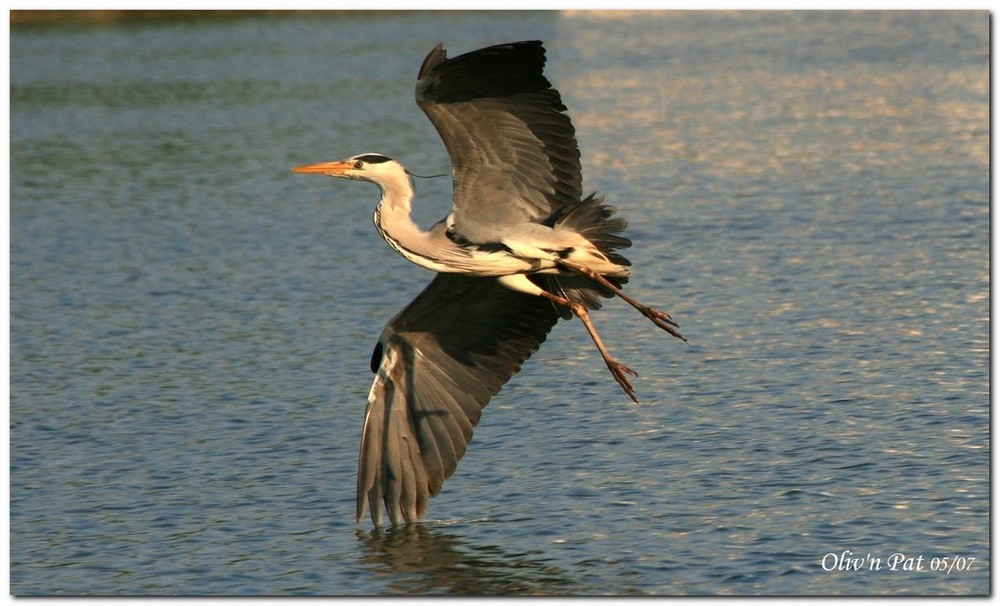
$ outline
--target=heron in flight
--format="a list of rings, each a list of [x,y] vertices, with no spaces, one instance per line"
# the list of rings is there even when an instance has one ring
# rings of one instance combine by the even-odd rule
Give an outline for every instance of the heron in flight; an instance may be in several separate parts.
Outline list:
[[[398,162],[378,153],[365,153],[343,160],[295,167],[294,172],[374,182],[382,196],[373,216],[376,229],[394,250],[410,261],[438,273],[427,287],[386,325],[373,352],[371,367],[376,376],[367,401],[359,458],[356,515],[360,523],[367,505],[374,526],[383,525],[383,506],[393,525],[416,521],[425,514],[429,501],[455,471],[487,403],[538,348],[559,318],[579,317],[614,378],[633,401],[638,401],[628,376],[637,374],[609,354],[588,313],[601,307],[601,297],[620,297],[669,334],[683,339],[670,315],[639,303],[621,290],[629,275],[630,262],[617,251],[632,244],[620,234],[628,224],[596,194],[582,196],[580,156],[573,127],[558,92],[543,75],[545,52],[541,41],[524,41],[488,47],[449,59],[440,43],[423,60],[416,83],[416,100],[442,137],[453,167],[453,209],[449,215],[425,231],[410,218],[414,190],[409,172]]]

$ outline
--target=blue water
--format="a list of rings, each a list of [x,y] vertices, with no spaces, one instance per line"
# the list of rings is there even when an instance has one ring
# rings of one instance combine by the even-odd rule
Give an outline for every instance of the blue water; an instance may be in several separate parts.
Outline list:
[[[381,13],[14,28],[11,33],[10,371],[11,411],[11,591],[15,594],[506,594],[986,594],[989,589],[989,20],[986,12],[884,13],[712,13]],[[421,174],[447,171],[445,149],[411,97],[413,80],[424,54],[440,40],[455,54],[499,41],[541,37],[549,50],[548,75],[561,90],[578,130],[587,189],[600,189],[631,223],[634,296],[673,313],[692,344],[670,339],[625,305],[612,302],[594,318],[613,354],[639,372],[637,406],[612,382],[579,323],[564,322],[487,409],[466,457],[418,526],[376,533],[354,521],[354,469],[373,344],[381,328],[432,277],[385,247],[369,222],[378,192],[371,186],[290,174],[290,166],[378,150]],[[426,225],[448,212],[450,182],[419,181],[418,216]]]

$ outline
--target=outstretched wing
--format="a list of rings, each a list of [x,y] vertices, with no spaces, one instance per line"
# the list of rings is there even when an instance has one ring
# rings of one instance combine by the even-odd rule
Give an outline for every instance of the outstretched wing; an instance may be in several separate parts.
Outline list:
[[[470,241],[487,242],[510,226],[526,222],[540,222],[565,205],[578,203],[582,192],[580,158],[574,130],[558,92],[543,75],[545,51],[540,41],[525,41],[489,47],[449,59],[440,44],[429,53],[421,66],[416,87],[416,101],[440,133],[449,154],[453,171],[455,230]]]
[[[358,466],[357,521],[363,517],[366,502],[374,525],[382,525],[383,503],[393,524],[415,521],[425,514],[429,498],[439,493],[445,479],[451,476],[464,453],[485,405],[536,350],[560,316],[547,300],[506,289],[494,279],[440,273],[420,295],[388,323],[381,336],[371,361],[375,377],[367,405]]]

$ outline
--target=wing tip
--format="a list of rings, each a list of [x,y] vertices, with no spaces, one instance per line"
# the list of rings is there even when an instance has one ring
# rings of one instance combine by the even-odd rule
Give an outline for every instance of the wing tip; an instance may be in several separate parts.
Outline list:
[[[483,60],[495,63],[490,67],[494,69],[498,66],[504,66],[504,62],[508,62],[523,70],[525,66],[531,65],[531,69],[541,75],[546,61],[546,51],[543,41],[535,39],[503,43],[473,50],[450,59],[441,41],[426,56],[418,72],[417,82],[425,80],[437,68],[443,64],[460,64],[470,62],[476,62],[475,72],[487,66],[480,64]],[[551,85],[546,82],[545,88]]]
[[[418,80],[424,79],[429,72],[447,59],[447,52],[444,48],[442,42],[439,42],[427,55],[421,65],[418,75]]]

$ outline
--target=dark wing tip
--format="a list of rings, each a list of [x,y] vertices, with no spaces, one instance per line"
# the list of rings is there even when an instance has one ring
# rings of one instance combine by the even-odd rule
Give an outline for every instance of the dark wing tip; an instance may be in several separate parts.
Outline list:
[[[441,44],[435,47],[424,60],[418,75],[417,101],[427,100],[445,103],[461,101],[484,97],[503,97],[509,94],[549,90],[552,84],[544,77],[545,51],[542,41],[529,40],[496,45],[480,49],[449,59]]]
[[[421,65],[418,75],[418,80],[422,80],[432,70],[447,59],[447,53],[443,47],[443,43],[438,43],[428,54]]]

